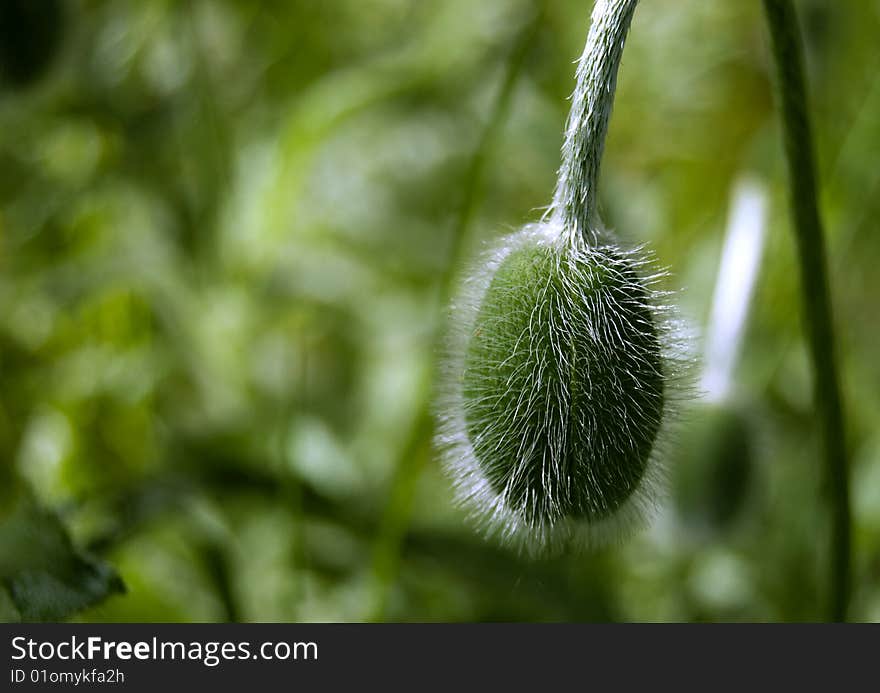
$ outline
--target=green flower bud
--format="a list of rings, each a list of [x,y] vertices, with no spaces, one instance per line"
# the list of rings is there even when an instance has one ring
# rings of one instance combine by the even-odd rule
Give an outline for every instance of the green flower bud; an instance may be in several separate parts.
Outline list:
[[[540,552],[578,539],[589,543],[604,540],[644,518],[652,506],[660,475],[658,444],[667,426],[682,362],[662,294],[651,287],[659,274],[650,275],[642,251],[628,249],[600,224],[596,208],[596,185],[624,40],[638,0],[597,0],[584,53],[580,60],[554,200],[545,220],[511,236],[477,265],[452,309],[453,334],[448,355],[438,440],[461,499],[492,532]]]
[[[498,268],[484,297],[466,356],[463,385],[465,420],[477,461],[494,491],[505,494],[529,521],[567,517],[602,519],[620,508],[641,481],[663,413],[663,385],[660,350],[645,291],[631,266],[614,247],[591,249],[563,243],[527,246],[510,252]]]
[[[654,448],[668,412],[677,369],[667,344],[671,332],[660,301],[662,295],[650,288],[657,276],[643,277],[647,264],[639,251],[625,250],[605,233],[606,241],[589,246],[566,233],[553,221],[528,227],[504,242],[473,276],[455,307],[454,323],[463,328],[452,344],[441,440],[447,451],[447,464],[459,486],[460,496],[475,512],[487,518],[490,529],[539,549],[580,537],[594,541],[641,518],[650,507],[659,472]]]
[[[728,528],[735,522],[748,498],[754,474],[753,445],[747,420],[740,411],[728,404],[707,404],[688,414],[688,426],[682,430],[673,467],[671,495],[678,515],[689,526],[695,529],[720,531]]]

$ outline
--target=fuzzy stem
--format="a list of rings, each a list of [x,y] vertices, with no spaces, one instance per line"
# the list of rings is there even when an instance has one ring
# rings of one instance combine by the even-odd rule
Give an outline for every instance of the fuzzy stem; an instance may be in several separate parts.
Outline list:
[[[591,17],[591,24],[584,52],[578,62],[575,87],[562,150],[562,161],[552,208],[553,215],[560,217],[564,229],[571,234],[578,234],[585,242],[595,242],[598,225],[596,193],[600,164],[616,87],[618,69],[626,37],[638,0],[596,0]]]
[[[764,7],[772,43],[777,75],[777,85],[789,173],[790,201],[801,275],[802,306],[814,376],[814,397],[820,420],[824,459],[824,472],[831,518],[831,536],[828,617],[834,621],[846,620],[850,584],[851,540],[848,468],[841,399],[836,365],[825,244],[817,203],[817,187],[803,63],[803,47],[796,12],[790,0],[764,0]]]

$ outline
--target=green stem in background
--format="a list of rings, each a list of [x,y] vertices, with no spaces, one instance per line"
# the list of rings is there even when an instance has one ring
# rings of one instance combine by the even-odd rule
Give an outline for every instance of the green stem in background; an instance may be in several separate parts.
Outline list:
[[[497,134],[504,123],[514,89],[519,79],[527,56],[534,43],[543,15],[543,3],[539,2],[531,17],[527,20],[518,34],[508,55],[505,75],[498,91],[485,127],[470,160],[464,179],[464,189],[455,226],[452,233],[452,247],[448,255],[445,272],[441,279],[441,300],[445,306],[451,296],[455,277],[468,244],[470,225],[482,187],[483,172]]]
[[[397,570],[402,542],[408,526],[412,502],[422,462],[427,456],[433,431],[432,396],[430,383],[425,382],[419,399],[424,403],[415,417],[400,456],[396,461],[387,508],[383,516],[373,557],[373,592],[369,609],[369,620],[380,621],[385,619],[388,596]],[[474,151],[463,180],[463,195],[452,236],[452,242],[445,269],[438,283],[438,308],[447,305],[461,257],[468,243],[470,224],[479,194],[482,175],[496,135],[504,121],[514,91],[543,16],[543,2],[539,2],[534,14],[525,23],[515,39],[507,60],[506,72],[494,102],[485,127]],[[436,343],[442,321],[438,321],[431,338],[432,343]]]
[[[791,209],[801,275],[802,306],[814,376],[814,398],[820,420],[825,469],[824,473],[830,507],[831,533],[828,618],[834,621],[846,620],[850,585],[851,539],[848,467],[841,398],[836,365],[824,235],[817,204],[817,183],[803,63],[803,46],[796,13],[791,0],[764,0],[764,8],[771,38],[777,73],[777,85],[789,175]]]

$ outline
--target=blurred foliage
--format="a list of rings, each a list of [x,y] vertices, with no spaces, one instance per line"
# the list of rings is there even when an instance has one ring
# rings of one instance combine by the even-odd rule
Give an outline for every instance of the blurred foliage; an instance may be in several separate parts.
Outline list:
[[[429,398],[444,287],[463,254],[538,215],[553,189],[573,70],[588,27],[589,4],[572,0],[300,0],[296,2],[87,0],[4,2],[0,22],[0,458],[4,486],[0,530],[0,615],[8,619],[164,620],[803,620],[820,615],[826,550],[811,384],[798,318],[797,274],[786,214],[784,176],[760,3],[653,0],[641,4],[628,42],[603,170],[603,216],[629,240],[649,242],[675,275],[686,317],[701,327],[708,315],[731,186],[743,172],[764,180],[773,197],[768,243],[736,379],[732,423],[685,422],[717,430],[682,434],[688,474],[649,529],[619,547],[536,562],[482,540],[456,508],[430,448]],[[853,468],[856,555],[853,617],[880,621],[880,322],[877,318],[880,199],[880,5],[800,0],[805,25]],[[498,92],[513,73],[508,105],[497,109]]]

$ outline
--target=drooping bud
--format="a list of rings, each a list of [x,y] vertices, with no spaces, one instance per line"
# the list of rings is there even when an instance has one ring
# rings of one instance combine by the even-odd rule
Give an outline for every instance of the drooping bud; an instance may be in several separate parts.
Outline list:
[[[556,194],[547,218],[514,234],[483,258],[468,278],[452,312],[453,335],[448,356],[439,440],[462,501],[494,532],[538,552],[579,538],[592,544],[638,522],[652,505],[659,476],[657,443],[668,418],[679,367],[662,293],[652,288],[657,278],[642,250],[626,248],[597,218],[595,189],[620,56],[636,0],[599,0],[594,8],[593,23],[579,67]]]
[[[658,294],[652,288],[641,253],[610,241],[590,246],[565,233],[552,221],[527,227],[507,240],[474,275],[456,305],[454,321],[461,330],[450,352],[442,441],[462,498],[496,530],[507,537],[541,548],[581,534],[592,541],[641,517],[650,503],[657,476],[654,448],[667,411],[670,360],[664,340],[668,335]]]

